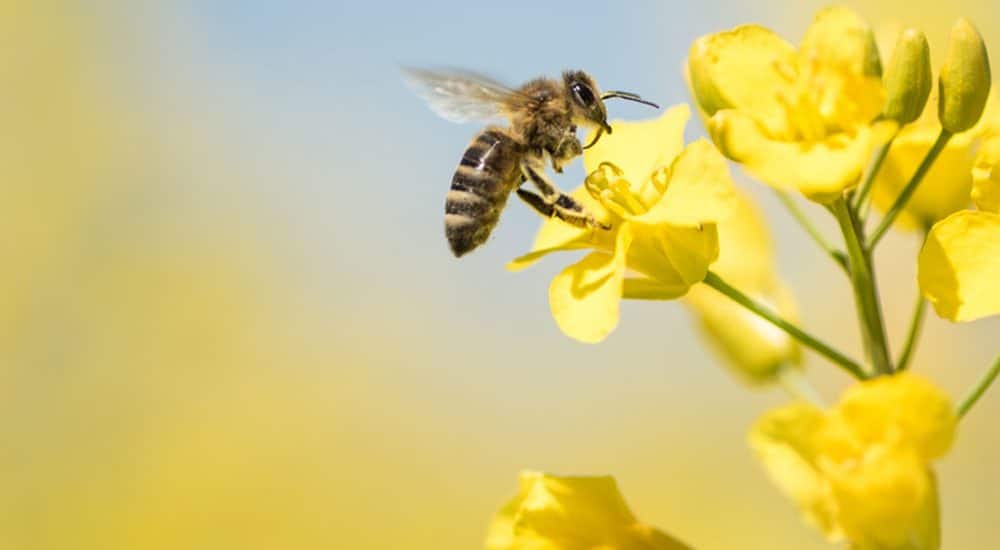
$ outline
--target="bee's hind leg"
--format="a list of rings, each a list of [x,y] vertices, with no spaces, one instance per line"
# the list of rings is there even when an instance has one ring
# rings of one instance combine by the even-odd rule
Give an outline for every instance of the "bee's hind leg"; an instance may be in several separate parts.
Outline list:
[[[526,163],[523,167],[525,175],[543,195],[539,195],[524,189],[517,189],[518,196],[531,207],[545,217],[554,217],[577,227],[599,227],[603,229],[610,229],[610,227],[598,221],[577,201],[570,196],[560,191],[542,174]]]

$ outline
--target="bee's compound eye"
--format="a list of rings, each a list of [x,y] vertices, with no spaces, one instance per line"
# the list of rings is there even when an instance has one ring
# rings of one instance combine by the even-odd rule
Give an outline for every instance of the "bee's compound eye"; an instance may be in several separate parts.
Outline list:
[[[588,107],[594,104],[596,98],[592,90],[586,85],[580,83],[576,83],[571,86],[571,89],[577,101],[583,106]]]

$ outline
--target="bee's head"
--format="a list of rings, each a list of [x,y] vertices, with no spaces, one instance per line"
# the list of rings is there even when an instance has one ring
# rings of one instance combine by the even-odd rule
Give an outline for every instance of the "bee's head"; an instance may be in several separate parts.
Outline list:
[[[563,74],[564,82],[572,111],[574,121],[577,125],[596,127],[602,129],[610,134],[612,130],[607,121],[607,112],[599,90],[593,79],[583,71],[568,71]]]
[[[607,121],[607,111],[603,101],[610,98],[619,98],[637,102],[654,107],[659,108],[656,104],[642,99],[637,95],[629,92],[611,91],[601,94],[592,78],[583,71],[568,71],[563,74],[564,82],[572,110],[574,123],[581,125],[596,127],[598,131],[592,142],[583,148],[588,148],[594,145],[604,132],[612,134],[612,128]]]

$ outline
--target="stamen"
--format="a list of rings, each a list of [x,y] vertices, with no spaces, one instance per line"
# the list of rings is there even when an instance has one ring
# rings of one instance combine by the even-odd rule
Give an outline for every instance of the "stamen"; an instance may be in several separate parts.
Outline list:
[[[622,218],[626,218],[629,214],[623,207],[614,200],[614,192],[606,188],[605,190],[601,191],[597,199],[608,210]]]
[[[646,210],[644,206],[634,195],[628,182],[623,179],[618,179],[612,183],[610,187],[620,198],[631,212],[636,215],[644,213]]]

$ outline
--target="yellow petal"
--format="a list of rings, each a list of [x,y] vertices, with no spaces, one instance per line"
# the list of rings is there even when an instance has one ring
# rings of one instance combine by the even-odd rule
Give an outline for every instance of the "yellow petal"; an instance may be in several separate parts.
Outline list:
[[[715,224],[706,224],[700,228],[678,227],[666,224],[650,225],[629,221],[633,238],[627,261],[628,267],[661,283],[680,288],[687,288],[704,279],[709,266],[718,256],[718,234]]]
[[[764,292],[772,288],[777,278],[775,272],[773,249],[773,240],[761,212],[747,195],[737,189],[734,199],[734,207],[729,217],[718,225],[719,247],[719,257],[712,265],[712,269],[728,282],[742,289],[752,292]]]
[[[852,548],[885,549],[938,549],[938,520],[936,490],[932,476],[926,465],[914,450],[902,444],[874,445],[858,458],[838,464],[825,464],[823,469],[830,482],[839,510],[838,521],[846,536],[853,544]]]
[[[973,186],[971,194],[972,200],[980,210],[989,212],[1000,213],[1000,136],[995,136],[984,142],[976,158],[972,172]]]
[[[825,429],[827,421],[823,412],[810,404],[796,403],[770,411],[755,423],[749,434],[749,443],[771,479],[801,510],[805,520],[818,528],[831,540],[838,540],[842,533],[837,521],[837,507],[828,482],[818,469],[819,452],[817,435]]]
[[[950,447],[955,434],[957,419],[954,409],[947,395],[923,377],[908,373],[902,373],[876,378],[851,387],[846,391],[835,411],[863,442],[874,443],[895,438],[916,450],[923,461],[928,461],[944,455]]]
[[[530,252],[507,263],[507,269],[514,272],[525,269],[542,257],[553,252],[604,246],[611,247],[615,238],[613,231],[576,227],[554,217],[543,221]],[[600,221],[614,226],[611,214],[581,186],[569,194]]]
[[[1000,218],[1000,214],[987,212],[959,211],[935,224],[918,256],[918,281],[923,294],[933,305],[938,315],[953,321],[969,321],[1000,313]]]
[[[533,250],[510,261],[505,267],[512,272],[518,272],[532,265],[539,259],[553,252],[583,249],[591,247],[590,239],[585,235],[575,236],[564,242],[550,247]]]
[[[795,52],[793,47],[770,30],[756,25],[743,25],[730,30],[702,37],[695,41],[689,53],[688,68],[692,90],[701,110],[710,116],[720,110],[733,109],[745,111],[752,114],[769,135],[786,135],[789,129],[785,106],[778,98],[779,92],[787,83],[786,76],[780,72],[780,67],[794,66]]]
[[[665,223],[682,226],[696,226],[706,223],[716,223],[728,217],[734,205],[735,192],[726,161],[714,146],[704,139],[699,139],[686,147],[674,161],[671,167],[666,191],[657,203],[652,206],[650,210],[636,219],[648,224]]]
[[[501,509],[491,524],[486,544],[487,550],[553,550],[573,548],[599,548],[665,550],[685,550],[686,546],[665,534],[638,521],[629,509],[618,489],[615,480],[609,476],[578,476],[566,477],[529,471],[521,473],[519,493]]]
[[[971,172],[974,159],[970,141],[959,136],[951,140],[945,147],[897,219],[898,226],[903,229],[918,229],[927,226],[968,205],[972,179]],[[883,211],[888,210],[907,183],[936,139],[940,128],[935,125],[904,130],[894,142],[875,180],[872,195],[873,205]]]
[[[623,177],[635,185],[641,184],[659,167],[669,165],[683,148],[683,135],[685,126],[690,116],[690,107],[686,104],[678,104],[666,110],[664,114],[655,119],[639,122],[615,121],[612,125],[614,132],[609,136],[606,132],[595,145],[584,152],[584,166],[587,174],[591,174],[604,162],[611,162],[623,171]]]
[[[625,223],[619,230],[614,255],[595,251],[564,270],[553,279],[549,291],[550,310],[561,330],[567,335],[582,342],[593,343],[601,341],[617,326],[625,269],[625,258],[632,240],[629,224]]]
[[[729,110],[716,113],[709,122],[708,126],[714,141],[725,156],[744,165],[746,169],[769,185],[782,190],[797,189],[807,197],[818,202],[828,202],[840,196],[844,190],[855,185],[868,161],[872,149],[878,140],[888,139],[887,135],[895,127],[891,123],[881,124],[876,128],[860,127],[854,134],[836,133],[814,144],[771,140],[749,116],[741,112]]]
[[[823,83],[815,89],[817,96],[813,98],[819,113],[829,129],[852,130],[858,126],[868,124],[882,111],[885,95],[881,78],[881,63],[874,35],[867,23],[854,12],[844,6],[831,6],[820,11],[807,31],[798,52],[799,68],[812,74],[811,79],[814,83]]]
[[[843,6],[830,6],[819,11],[806,32],[798,52],[802,63],[809,63],[817,60],[824,64],[837,66],[852,73],[876,76],[881,75],[881,64],[874,36],[868,24],[855,12]]]
[[[688,286],[682,283],[678,284],[669,284],[649,279],[637,278],[625,278],[624,283],[622,297],[626,299],[647,300],[671,300],[679,297],[685,294],[688,290]]]

